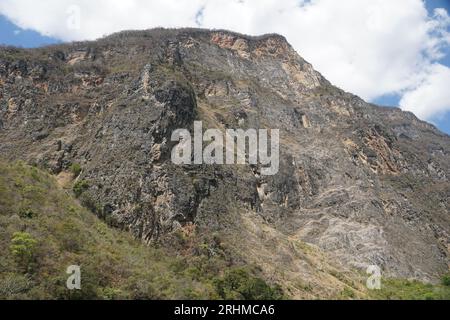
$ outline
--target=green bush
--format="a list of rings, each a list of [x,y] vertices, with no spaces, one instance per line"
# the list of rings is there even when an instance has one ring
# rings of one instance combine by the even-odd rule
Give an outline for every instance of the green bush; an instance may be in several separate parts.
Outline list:
[[[103,208],[101,204],[99,203],[94,199],[93,199],[91,195],[85,193],[80,196],[79,197],[80,201],[84,207],[85,207],[98,216],[105,219],[106,222],[108,222],[106,218],[103,214]]]
[[[32,209],[28,208],[21,208],[19,212],[19,216],[22,218],[27,219],[31,219],[36,216],[36,214]]]
[[[80,164],[76,163],[72,163],[74,164],[71,164],[70,168],[69,168],[72,173],[74,177],[76,177],[80,174],[82,169],[81,168]]]
[[[12,237],[11,242],[10,249],[12,254],[19,265],[21,267],[26,271],[29,271],[31,264],[34,259],[35,253],[35,249],[37,241],[31,237],[31,235],[25,232],[15,232]]]
[[[127,297],[123,295],[125,294],[119,289],[111,288],[107,287],[100,290],[100,297],[105,300],[112,300],[123,299]]]
[[[225,275],[221,278],[214,281],[217,292],[221,298],[234,300],[238,299],[253,300],[267,300],[282,299],[282,293],[280,287],[271,287],[261,278],[251,275],[249,271],[243,268],[234,268],[225,272]]]
[[[346,287],[341,291],[340,296],[344,299],[352,299],[356,297],[355,292],[351,289],[347,287]]]
[[[80,180],[76,182],[73,187],[73,191],[76,197],[82,196],[80,195],[89,188],[89,184],[87,181],[83,180]]]
[[[442,284],[445,286],[450,286],[450,273],[448,273],[442,277]]]

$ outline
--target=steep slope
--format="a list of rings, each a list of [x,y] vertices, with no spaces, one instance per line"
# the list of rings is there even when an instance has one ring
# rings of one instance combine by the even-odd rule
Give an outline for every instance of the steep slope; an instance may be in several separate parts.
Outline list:
[[[192,252],[181,255],[161,249],[150,248],[132,239],[129,234],[111,228],[77,203],[67,191],[58,187],[56,179],[50,175],[20,162],[8,165],[0,162],[0,274],[0,299],[217,299],[229,297],[252,299],[276,299],[282,296],[278,287],[271,287],[258,277],[258,271],[250,266],[240,266],[226,261],[226,255],[222,253],[220,246],[216,246],[217,255],[213,258],[209,257],[203,243],[191,242]],[[69,275],[65,272],[70,265],[79,265],[81,273],[81,290],[68,290],[65,285]],[[230,288],[224,285],[231,278],[235,280],[236,288]]]
[[[200,299],[275,299],[292,297],[290,287],[285,287],[288,294],[283,294],[278,285],[269,285],[260,277],[261,272],[259,268],[231,261],[232,254],[223,247],[216,234],[213,247],[207,241],[196,242],[190,234],[179,234],[180,247],[189,248],[181,253],[176,250],[156,249],[141,245],[125,233],[112,229],[78,204],[68,191],[58,186],[55,177],[20,162],[8,165],[0,162],[0,249],[2,253],[0,260],[0,299]],[[297,254],[310,263],[320,263],[322,279],[329,284],[327,292],[320,292],[303,278],[298,278],[294,290],[298,297],[332,298],[417,299],[450,299],[450,286],[434,286],[396,280],[383,281],[383,291],[369,292],[363,288],[357,276],[343,273],[329,266],[320,251],[297,241]],[[66,289],[67,267],[74,264],[81,267],[81,291]],[[59,181],[71,184],[71,176]]]
[[[79,164],[82,170],[78,178],[80,201],[109,224],[126,229],[145,242],[172,246],[179,233],[220,234],[237,260],[261,266],[266,278],[283,283],[292,296],[304,297],[310,289],[312,296],[333,296],[358,277],[351,270],[364,270],[368,265],[377,264],[387,276],[436,281],[448,270],[450,219],[450,138],[411,114],[395,109],[377,107],[333,86],[300,57],[282,37],[277,35],[250,37],[229,32],[191,29],[173,30],[156,30],[119,33],[94,42],[77,43],[30,50],[4,48],[0,50],[0,157],[9,160],[21,159],[48,169],[62,178],[72,164]],[[171,134],[175,128],[191,128],[196,118],[211,128],[263,128],[280,129],[280,170],[275,176],[261,176],[259,166],[175,165],[170,160]],[[317,253],[314,260],[303,254],[310,249]]]

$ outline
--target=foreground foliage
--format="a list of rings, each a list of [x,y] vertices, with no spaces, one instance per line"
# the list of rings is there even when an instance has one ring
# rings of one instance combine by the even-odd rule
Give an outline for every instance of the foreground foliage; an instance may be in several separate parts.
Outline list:
[[[425,284],[418,281],[411,281],[403,279],[389,279],[383,280],[381,290],[371,290],[371,297],[375,299],[392,300],[450,300],[450,286],[445,284],[446,282],[444,277],[442,285]]]
[[[0,162],[0,263],[0,299],[201,299],[235,298],[239,299],[280,298],[280,293],[257,276],[257,270],[230,265],[221,254],[209,255],[210,250],[207,243],[196,244],[195,253],[182,256],[169,253],[164,250],[145,246],[130,237],[128,233],[119,231],[110,227],[80,205],[69,192],[58,187],[52,176],[36,168],[21,163],[5,164]],[[70,291],[66,287],[67,274],[66,270],[69,265],[79,265],[81,269],[81,290]],[[75,193],[84,187],[78,182]],[[228,285],[230,276],[233,280],[233,286]]]

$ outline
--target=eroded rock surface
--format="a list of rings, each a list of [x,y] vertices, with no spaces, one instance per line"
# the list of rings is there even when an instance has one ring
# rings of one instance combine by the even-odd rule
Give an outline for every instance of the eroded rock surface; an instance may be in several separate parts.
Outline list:
[[[67,171],[72,163],[79,163],[83,170],[77,180],[87,180],[89,187],[82,195],[82,202],[113,225],[127,229],[145,242],[170,242],[170,235],[181,228],[194,225],[202,232],[218,232],[239,241],[242,250],[249,248],[247,258],[273,271],[275,266],[285,266],[292,274],[313,272],[289,248],[289,241],[302,241],[321,249],[345,267],[363,269],[375,263],[388,275],[432,281],[448,270],[450,219],[450,138],[432,126],[401,110],[374,106],[333,86],[296,53],[283,37],[276,35],[251,37],[224,31],[191,30],[157,30],[141,32],[122,32],[94,42],[77,43],[30,50],[0,48],[0,152],[2,159],[22,159],[47,168],[56,174]],[[212,128],[277,128],[281,130],[280,172],[273,176],[261,176],[257,166],[176,166],[170,160],[172,130],[179,128],[192,129],[194,120],[203,120],[204,126]],[[272,235],[273,251],[267,241],[267,235]]]

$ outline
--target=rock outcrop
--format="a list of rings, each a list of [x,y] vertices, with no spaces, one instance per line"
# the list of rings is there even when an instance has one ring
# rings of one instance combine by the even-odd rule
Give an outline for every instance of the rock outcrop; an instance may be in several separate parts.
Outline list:
[[[169,243],[174,232],[195,226],[199,232],[220,233],[234,243],[238,255],[262,266],[268,275],[283,267],[291,280],[300,274],[314,282],[319,278],[311,278],[312,270],[319,267],[297,255],[293,243],[300,241],[322,251],[345,268],[365,269],[368,265],[379,265],[387,275],[433,281],[448,270],[450,222],[450,138],[431,125],[397,109],[374,106],[333,86],[294,51],[284,38],[278,35],[251,37],[224,31],[211,31],[192,29],[168,30],[157,29],[143,32],[123,32],[95,41],[60,45],[30,50],[0,48],[0,156],[6,160],[22,159],[48,169],[55,174],[67,171],[72,163],[80,164],[82,171],[77,179],[86,181],[88,186],[81,196],[83,203],[112,225],[130,230],[133,235],[148,243]],[[179,166],[170,162],[171,134],[178,127],[192,130],[193,120],[201,120],[208,128],[261,128],[280,129],[280,171],[274,176],[260,176],[258,166],[205,165]]]

